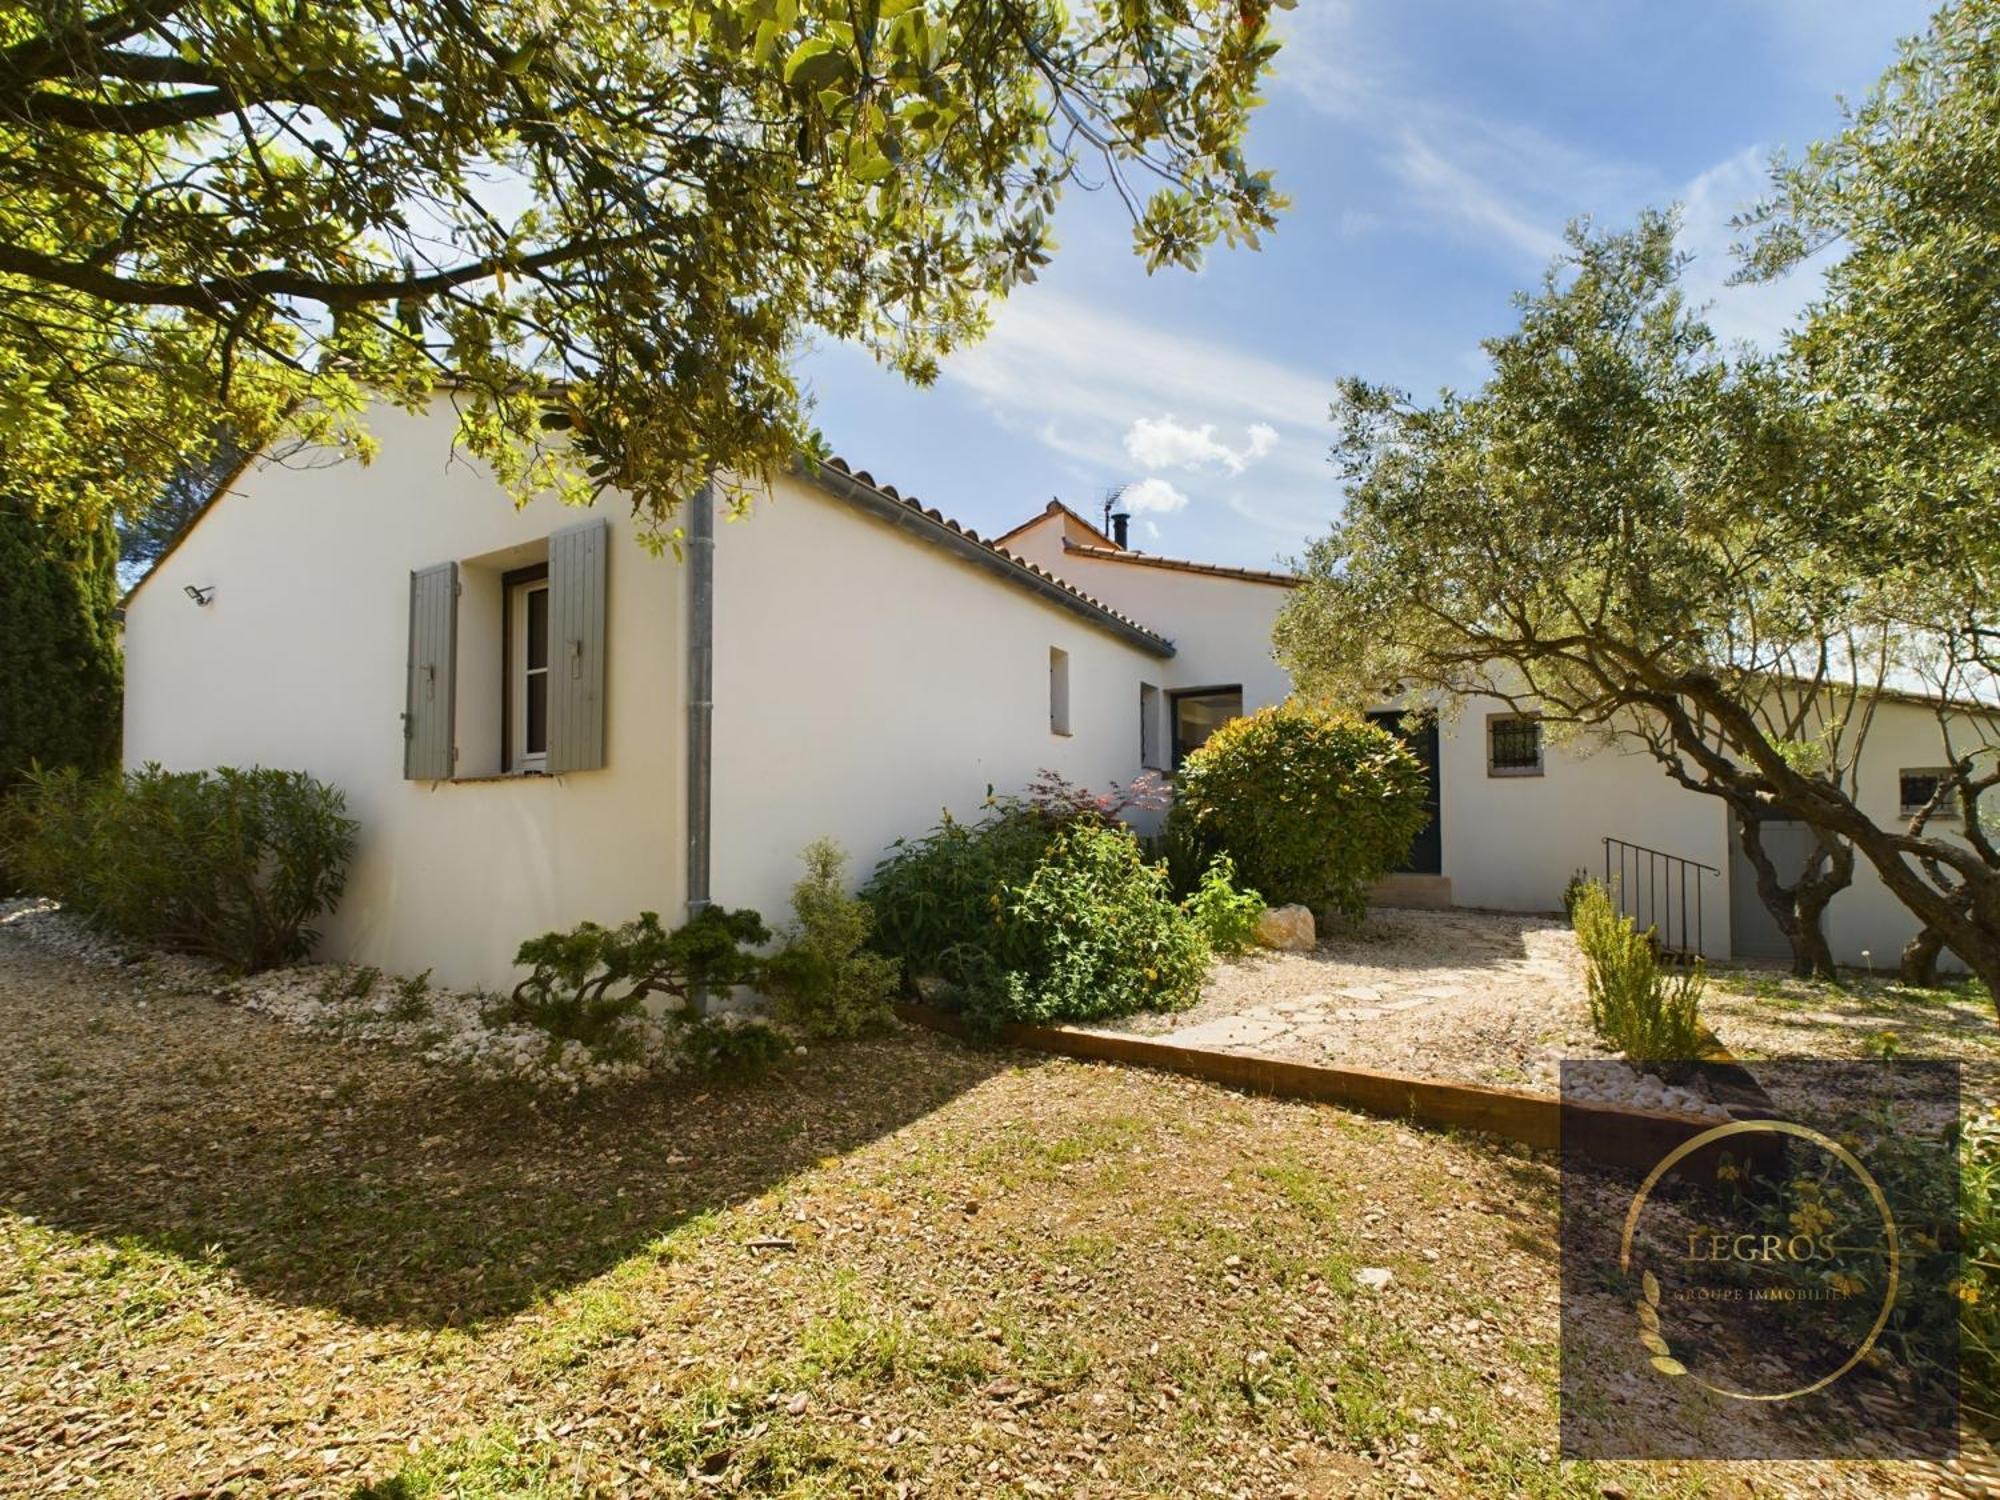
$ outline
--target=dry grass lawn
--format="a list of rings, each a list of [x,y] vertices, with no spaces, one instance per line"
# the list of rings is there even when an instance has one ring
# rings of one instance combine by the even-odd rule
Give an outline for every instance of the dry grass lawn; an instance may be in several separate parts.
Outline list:
[[[85,967],[0,939],[0,1490],[23,1494],[716,1495],[1686,1495],[1938,1493],[1936,1478],[1909,1470],[1556,1464],[1555,1182],[1548,1164],[1475,1142],[1147,1074],[979,1050],[918,1033],[823,1051],[758,1087],[652,1087],[554,1109],[196,998],[149,993],[133,972]],[[1356,1278],[1363,1267],[1394,1273],[1381,1291]]]

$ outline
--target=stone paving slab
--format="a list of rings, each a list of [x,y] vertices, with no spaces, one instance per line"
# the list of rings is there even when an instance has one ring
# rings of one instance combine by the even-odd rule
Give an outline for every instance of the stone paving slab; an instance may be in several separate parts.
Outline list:
[[[1553,1091],[1561,1058],[1606,1056],[1590,1027],[1580,958],[1567,925],[1555,917],[1464,911],[1377,910],[1359,925],[1323,934],[1317,949],[1299,953],[1258,953],[1218,964],[1197,1006],[1178,1015],[1137,1017],[1117,1028],[1188,1046],[1278,1058]]]

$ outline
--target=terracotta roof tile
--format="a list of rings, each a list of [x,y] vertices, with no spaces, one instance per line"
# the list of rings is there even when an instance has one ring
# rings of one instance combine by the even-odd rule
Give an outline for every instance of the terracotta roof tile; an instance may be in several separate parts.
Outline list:
[[[1051,584],[1108,621],[1146,637],[1171,653],[1171,643],[1151,628],[1076,587],[1073,583],[1001,546],[999,542],[982,539],[975,530],[966,527],[913,497],[901,495],[889,486],[877,482],[866,470],[856,470],[838,455],[823,459],[823,465],[874,491],[878,495],[1003,559],[1021,572]],[[800,465],[800,471],[809,479],[814,477],[810,466]]]
[[[1158,556],[1122,549],[1083,545],[1064,540],[1064,552],[1095,559],[1231,578],[1289,588],[1298,587],[1302,581],[1296,575],[1280,571],[1252,569]]]

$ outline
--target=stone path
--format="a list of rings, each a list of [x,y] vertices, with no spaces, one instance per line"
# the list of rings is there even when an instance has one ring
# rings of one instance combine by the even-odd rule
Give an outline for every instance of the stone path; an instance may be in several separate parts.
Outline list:
[[[1136,1017],[1115,1029],[1151,1035],[1178,1045],[1553,1091],[1561,1058],[1606,1056],[1590,1028],[1580,959],[1568,926],[1553,918],[1461,911],[1383,911],[1375,911],[1359,926],[1326,934],[1316,951],[1288,954],[1261,952],[1217,966],[1196,1007],[1176,1015]]]

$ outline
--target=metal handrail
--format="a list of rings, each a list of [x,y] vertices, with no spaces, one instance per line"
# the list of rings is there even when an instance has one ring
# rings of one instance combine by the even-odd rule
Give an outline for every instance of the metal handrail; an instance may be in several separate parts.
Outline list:
[[[1719,868],[1609,836],[1603,837],[1605,880],[1622,915],[1630,917],[1637,927],[1652,929],[1663,951],[1691,957],[1703,952],[1703,907],[1701,881],[1707,875],[1721,876]],[[1691,946],[1689,906],[1693,911]]]

